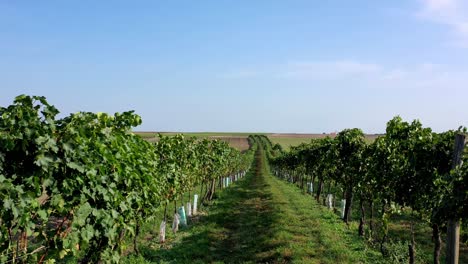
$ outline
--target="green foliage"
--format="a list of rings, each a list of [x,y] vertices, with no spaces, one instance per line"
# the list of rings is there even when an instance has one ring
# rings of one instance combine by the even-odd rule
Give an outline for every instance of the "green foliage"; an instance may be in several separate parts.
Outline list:
[[[320,191],[323,181],[336,182],[343,191],[347,201],[345,219],[355,191],[358,195],[362,205],[364,201],[380,204],[379,216],[382,224],[380,238],[382,244],[387,240],[388,232],[388,223],[390,216],[404,208],[409,208],[416,213],[419,219],[427,221],[436,233],[442,229],[449,217],[468,221],[468,194],[468,182],[467,155],[465,150],[463,165],[451,170],[455,133],[466,133],[466,129],[453,130],[442,133],[434,133],[430,128],[426,128],[417,120],[410,123],[403,121],[398,115],[387,123],[386,134],[367,145],[364,140],[364,134],[358,129],[346,129],[342,131],[333,139],[316,140],[296,147],[272,160],[272,164],[276,175],[294,182],[300,181],[309,175],[318,177]]]
[[[123,238],[137,236],[140,224],[152,219],[157,210],[203,181],[233,174],[246,169],[249,160],[224,142],[188,139],[182,136],[164,137],[154,145],[131,133],[131,128],[141,124],[141,118],[132,111],[110,115],[102,113],[79,112],[59,120],[54,119],[58,112],[53,106],[49,105],[44,97],[32,97],[23,95],[16,98],[13,105],[0,108],[0,196],[4,206],[0,209],[0,262],[23,260],[34,261],[47,261],[72,255],[84,262],[117,262],[124,250]]]
[[[0,213],[0,263],[12,258],[19,257],[27,252],[27,242],[25,237],[32,236],[36,239],[47,239],[42,231],[45,227],[45,221],[48,217],[49,211],[45,202],[47,195],[46,190],[53,182],[53,175],[58,166],[59,161],[56,155],[58,151],[56,140],[53,135],[56,131],[55,117],[58,112],[55,108],[47,103],[44,97],[32,97],[21,95],[16,98],[13,105],[0,109],[0,199],[3,203]],[[15,242],[15,237],[19,237]]]
[[[220,199],[209,208],[208,214],[200,218],[199,222],[182,231],[181,235],[162,246],[156,243],[155,239],[147,241],[142,251],[144,257],[129,256],[123,263],[374,263],[385,263],[378,251],[368,248],[351,229],[341,225],[341,221],[332,213],[322,208],[308,196],[300,193],[293,186],[274,178],[270,175],[266,156],[267,152],[262,150],[262,143],[255,138],[260,148],[256,154],[253,169],[247,175],[243,181],[238,183],[234,187],[221,192]]]

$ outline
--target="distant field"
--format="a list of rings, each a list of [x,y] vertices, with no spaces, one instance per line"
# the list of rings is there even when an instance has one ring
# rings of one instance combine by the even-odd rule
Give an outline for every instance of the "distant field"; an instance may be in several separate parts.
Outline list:
[[[241,151],[248,150],[249,148],[248,139],[247,141],[247,136],[212,136],[207,138],[216,139],[217,139],[225,141],[232,147],[239,149]]]
[[[277,144],[281,145],[283,149],[288,150],[289,150],[291,146],[297,146],[303,143],[309,143],[311,140],[311,138],[299,138],[281,137],[269,137],[273,144]]]
[[[268,134],[269,139],[271,140],[273,144],[280,144],[285,150],[289,150],[291,146],[297,146],[303,143],[308,143],[313,139],[324,138],[328,136],[334,137],[334,135],[326,134],[294,134],[290,133],[288,134],[280,133],[277,133],[273,134]]]
[[[234,132],[184,132],[180,133],[174,132],[159,132],[163,135],[169,135],[182,134],[188,137],[195,137],[217,139],[223,140],[227,142],[232,146],[242,151],[248,149],[249,145],[247,139],[248,135],[266,135],[271,140],[273,144],[280,144],[285,150],[289,150],[291,146],[296,146],[302,143],[309,143],[311,139],[324,138],[327,136],[334,137],[334,134],[305,134],[283,133],[256,133]],[[151,142],[155,142],[157,140],[156,136],[158,132],[135,132],[134,133]],[[371,142],[379,135],[366,135],[366,141]]]
[[[160,134],[165,135],[170,135],[183,134],[184,136],[191,137],[217,139],[225,141],[232,147],[239,149],[241,151],[247,150],[249,147],[248,141],[247,139],[249,135],[256,134],[265,134],[263,133],[249,133],[227,132],[185,132],[181,133],[173,132],[159,132]],[[156,138],[158,132],[133,132],[136,134],[151,142],[157,141],[157,136]]]
[[[333,138],[337,134],[297,134],[287,133],[289,134],[283,133],[274,133],[270,134],[266,134],[272,142],[274,144],[280,144],[285,150],[289,150],[291,146],[297,146],[303,143],[309,143],[313,139],[324,138],[328,136]],[[365,140],[369,143],[373,142],[379,135],[367,134]]]
[[[149,138],[153,137],[158,133],[162,134],[163,135],[171,135],[182,134],[187,136],[200,137],[214,137],[212,136],[219,137],[223,136],[226,137],[247,137],[250,135],[266,135],[269,133],[256,133],[234,132],[146,132],[136,131],[134,133],[143,137],[144,138]]]

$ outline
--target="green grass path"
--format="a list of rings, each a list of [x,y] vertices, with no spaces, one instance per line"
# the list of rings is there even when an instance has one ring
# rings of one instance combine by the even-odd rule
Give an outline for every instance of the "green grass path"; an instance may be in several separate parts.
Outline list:
[[[241,181],[222,192],[214,204],[210,206],[208,214],[202,217],[187,229],[177,234],[177,238],[163,248],[155,243],[148,243],[141,248],[142,256],[127,259],[126,263],[288,263],[380,263],[380,253],[366,248],[364,243],[357,235],[354,229],[350,231],[335,215],[316,203],[310,196],[303,194],[294,186],[275,178],[269,174],[266,161],[263,152],[259,151],[256,156],[255,170],[250,173]]]

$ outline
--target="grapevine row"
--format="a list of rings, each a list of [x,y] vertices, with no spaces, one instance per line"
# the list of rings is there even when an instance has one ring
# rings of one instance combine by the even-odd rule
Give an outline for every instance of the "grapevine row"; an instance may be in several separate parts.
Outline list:
[[[59,111],[42,97],[21,95],[17,97],[12,105],[0,108],[0,202],[0,262],[28,262],[51,263],[56,259],[72,255],[80,259],[82,263],[118,262],[124,248],[124,239],[137,236],[141,225],[153,219],[155,214],[197,186],[205,186],[207,191],[202,200],[212,200],[216,187],[216,182],[225,177],[244,174],[250,165],[253,155],[250,150],[243,154],[222,141],[188,139],[181,135],[170,137],[160,136],[158,142],[152,144],[131,132],[131,128],[141,124],[141,118],[132,111],[110,115],[103,113],[78,112],[61,119],[57,118]]]
[[[461,166],[453,166],[454,141],[456,133],[466,133],[466,129],[441,133],[436,133],[416,120],[411,123],[405,122],[398,116],[387,123],[386,133],[371,143],[366,142],[363,132],[359,129],[344,129],[334,138],[329,137],[313,140],[308,144],[303,144],[271,159],[272,166],[275,174],[313,192],[316,200],[332,207],[335,190],[343,194],[345,207],[342,216],[346,224],[350,222],[352,205],[355,200],[359,201],[360,218],[359,235],[364,236],[366,219],[370,218],[367,224],[370,238],[380,243],[380,249],[384,255],[388,254],[386,243],[388,239],[388,225],[391,216],[404,210],[412,213],[410,229],[411,241],[409,249],[410,262],[415,263],[414,219],[425,221],[432,227],[434,243],[434,263],[439,263],[441,252],[441,232],[447,228],[447,221],[451,219],[460,220],[466,225],[468,218],[468,156],[466,152],[463,156],[464,161]],[[381,221],[378,226],[374,221],[374,208],[376,208]],[[366,218],[366,207],[372,216]],[[315,185],[315,191],[310,188]],[[324,192],[327,196],[323,197]]]

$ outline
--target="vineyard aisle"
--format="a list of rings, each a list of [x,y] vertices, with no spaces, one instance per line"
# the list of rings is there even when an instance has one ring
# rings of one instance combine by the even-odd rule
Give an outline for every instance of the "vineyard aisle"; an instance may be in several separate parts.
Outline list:
[[[179,238],[165,249],[156,249],[146,248],[143,252],[143,257],[134,260],[140,262],[144,259],[149,263],[153,262],[174,263],[376,263],[380,262],[380,253],[365,248],[363,241],[355,235],[355,231],[347,229],[343,222],[338,219],[336,215],[319,206],[310,196],[301,193],[299,189],[270,175],[268,171],[268,166],[263,151],[257,151],[255,159],[254,169],[247,175],[245,179],[223,192],[214,204],[210,206],[209,213],[198,222],[188,229],[178,234]]]

